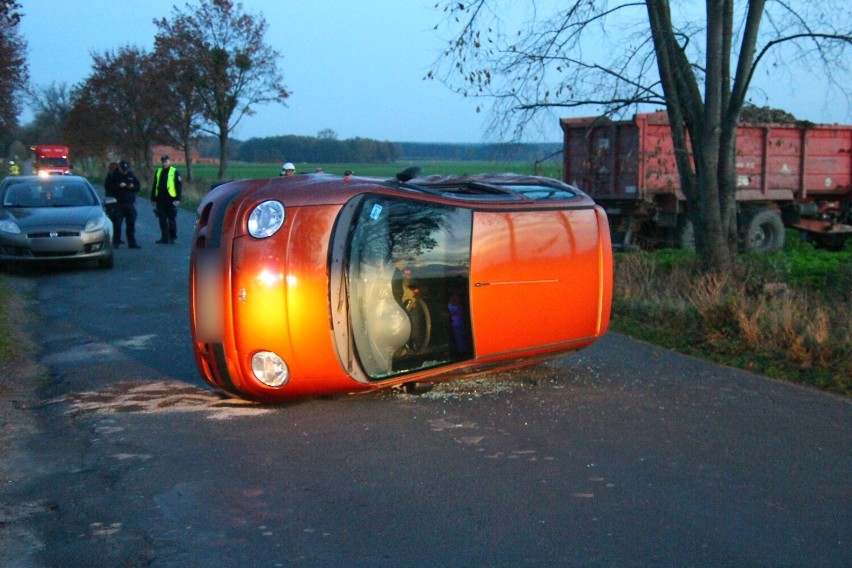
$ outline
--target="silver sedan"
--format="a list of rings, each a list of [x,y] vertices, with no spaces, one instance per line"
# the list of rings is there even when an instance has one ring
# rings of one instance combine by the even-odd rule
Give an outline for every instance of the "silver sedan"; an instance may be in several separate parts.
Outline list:
[[[46,261],[96,261],[99,268],[113,268],[113,251],[112,243],[113,225],[105,210],[105,205],[114,199],[102,200],[87,179],[77,176],[9,176],[0,183],[0,265],[18,262]]]

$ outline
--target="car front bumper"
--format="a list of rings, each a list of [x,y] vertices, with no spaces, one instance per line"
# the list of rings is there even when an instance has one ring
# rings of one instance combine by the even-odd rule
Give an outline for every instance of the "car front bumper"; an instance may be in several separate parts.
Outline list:
[[[25,234],[13,235],[4,234],[0,235],[0,259],[11,261],[76,260],[95,260],[109,258],[113,253],[111,236],[108,231],[84,232],[77,230],[34,230]]]

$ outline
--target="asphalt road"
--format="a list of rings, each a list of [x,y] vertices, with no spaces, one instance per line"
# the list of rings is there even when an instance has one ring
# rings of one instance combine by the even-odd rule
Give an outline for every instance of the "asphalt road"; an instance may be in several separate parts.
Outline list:
[[[613,334],[580,353],[528,370],[445,384],[420,397],[391,391],[363,396],[316,399],[280,406],[265,406],[223,398],[204,386],[192,359],[187,316],[189,238],[194,216],[182,211],[177,245],[154,245],[159,235],[151,209],[142,202],[138,230],[142,250],[118,249],[114,270],[70,269],[8,275],[31,298],[29,330],[38,349],[33,355],[49,373],[17,386],[21,446],[6,456],[8,473],[0,491],[0,532],[13,536],[0,559],[9,566],[386,566],[391,567],[524,566],[850,566],[852,533],[850,494],[852,404],[850,399],[711,364]]]

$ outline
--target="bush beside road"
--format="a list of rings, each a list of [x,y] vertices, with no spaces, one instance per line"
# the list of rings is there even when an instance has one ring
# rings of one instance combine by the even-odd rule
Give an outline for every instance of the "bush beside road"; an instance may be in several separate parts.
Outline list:
[[[738,259],[734,274],[723,277],[701,273],[695,255],[685,250],[663,250],[652,253],[616,253],[613,317],[612,329],[655,344],[718,363],[755,372],[768,376],[848,394],[852,391],[852,284],[852,239],[847,244],[845,250],[836,252],[815,249],[793,232],[788,236],[786,249],[770,255],[747,255]]]

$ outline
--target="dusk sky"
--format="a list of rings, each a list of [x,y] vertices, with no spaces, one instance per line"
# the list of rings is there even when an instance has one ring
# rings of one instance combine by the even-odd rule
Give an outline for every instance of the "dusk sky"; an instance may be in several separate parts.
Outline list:
[[[290,134],[312,136],[329,127],[342,139],[363,137],[400,142],[486,142],[487,113],[476,113],[476,106],[488,102],[462,98],[437,81],[424,80],[445,43],[433,28],[443,20],[443,13],[434,6],[440,0],[368,0],[356,2],[342,0],[278,1],[246,0],[241,3],[248,14],[262,14],[268,22],[267,43],[284,56],[278,64],[291,95],[286,108],[272,105],[257,106],[255,115],[243,118],[233,136],[239,139]],[[29,45],[28,57],[32,84],[44,88],[52,83],[76,85],[90,74],[93,51],[99,53],[129,45],[151,50],[156,29],[152,19],[171,15],[173,5],[183,10],[187,3],[173,0],[79,0],[19,0],[24,16],[20,28]],[[812,80],[795,86],[787,82],[757,78],[756,103],[790,111],[798,118],[815,122],[852,123],[852,110],[844,99],[837,100]],[[561,132],[555,116],[552,129],[533,141],[561,142]],[[574,111],[573,116],[592,115],[592,111]]]

